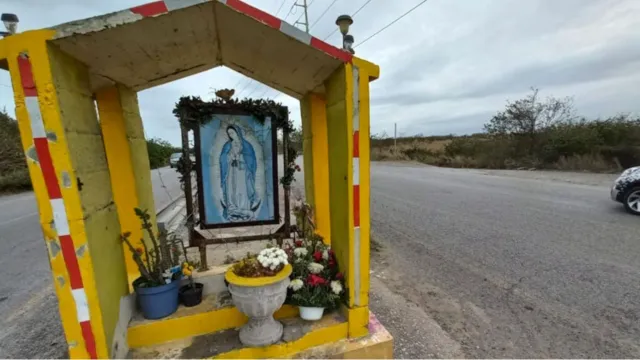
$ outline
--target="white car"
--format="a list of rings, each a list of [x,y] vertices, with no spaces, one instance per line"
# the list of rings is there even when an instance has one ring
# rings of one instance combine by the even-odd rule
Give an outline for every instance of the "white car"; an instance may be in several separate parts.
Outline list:
[[[182,157],[182,153],[172,153],[169,159],[169,164],[171,168],[177,167],[176,166],[178,162],[181,158]],[[190,155],[190,157],[189,157],[193,165],[194,164],[195,164],[196,159],[194,155]]]
[[[611,196],[612,200],[622,203],[628,212],[634,215],[640,215],[640,166],[636,167],[633,167],[626,170],[616,179],[611,189]]]
[[[172,168],[176,167],[177,163],[182,156],[182,153],[178,152],[178,153],[172,153],[169,159],[169,164],[171,168]]]

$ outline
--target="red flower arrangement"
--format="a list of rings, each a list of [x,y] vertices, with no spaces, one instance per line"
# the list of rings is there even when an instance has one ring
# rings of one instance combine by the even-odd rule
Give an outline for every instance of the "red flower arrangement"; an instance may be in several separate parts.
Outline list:
[[[322,242],[322,238],[316,234],[309,239],[298,240],[294,242],[295,248],[289,259],[293,267],[291,278],[290,289],[287,299],[288,304],[306,307],[336,308],[339,304],[341,296],[344,292],[343,275],[339,272],[337,259],[334,250]]]

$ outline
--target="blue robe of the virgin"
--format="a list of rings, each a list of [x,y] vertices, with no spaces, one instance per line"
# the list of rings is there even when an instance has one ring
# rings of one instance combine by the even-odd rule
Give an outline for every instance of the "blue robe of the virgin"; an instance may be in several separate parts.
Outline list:
[[[255,219],[255,214],[260,204],[260,200],[256,194],[255,185],[255,181],[257,166],[255,152],[252,145],[244,139],[241,129],[238,126],[232,125],[237,134],[242,146],[240,160],[230,160],[237,154],[230,154],[233,149],[233,140],[228,140],[223,146],[220,157],[221,184],[223,199],[223,217],[230,221],[245,221]],[[243,187],[239,189],[233,184],[228,184],[228,178],[232,170],[236,176],[244,173],[244,181],[238,181],[236,185],[239,184]],[[246,199],[246,201],[237,201],[238,198]]]

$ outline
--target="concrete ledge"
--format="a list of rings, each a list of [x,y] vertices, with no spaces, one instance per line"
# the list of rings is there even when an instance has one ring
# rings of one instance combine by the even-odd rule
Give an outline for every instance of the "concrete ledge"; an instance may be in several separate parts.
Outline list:
[[[307,322],[297,317],[282,320],[284,327],[284,336],[282,341],[274,345],[263,347],[243,347],[239,341],[237,329],[229,329],[205,335],[191,337],[154,346],[148,346],[132,350],[129,354],[129,358],[217,358],[222,359],[265,358],[393,358],[393,340],[391,335],[378,321],[372,313],[369,318],[369,335],[355,339],[348,339],[348,325],[344,316],[337,312],[333,312],[325,315],[319,322]]]
[[[231,329],[154,346],[144,347],[130,351],[129,358],[210,358],[233,359],[264,358],[275,358],[290,357],[294,354],[321,345],[337,342],[347,337],[348,329],[346,320],[338,311],[324,315],[323,319],[316,322],[308,322],[296,317],[281,320],[284,326],[284,333],[282,341],[270,346],[260,347],[245,347],[239,342],[238,329]]]
[[[145,320],[140,313],[135,313],[129,325],[127,339],[130,349],[154,345],[199,335],[214,333],[222,330],[231,329],[242,326],[247,320],[246,316],[232,305],[230,294],[224,292],[205,296],[202,303],[194,307],[185,307],[181,305],[175,313],[166,318],[158,320]],[[275,317],[279,319],[298,316],[298,308],[285,305],[275,313]]]

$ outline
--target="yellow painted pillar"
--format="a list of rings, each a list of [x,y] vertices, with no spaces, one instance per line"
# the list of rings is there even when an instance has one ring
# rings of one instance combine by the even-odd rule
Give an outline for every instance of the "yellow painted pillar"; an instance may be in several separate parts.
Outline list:
[[[335,72],[325,83],[326,93],[326,113],[328,137],[329,201],[331,228],[332,246],[336,252],[341,269],[344,269],[349,298],[346,311],[349,324],[349,337],[365,336],[368,332],[369,312],[368,308],[370,283],[369,271],[370,265],[370,196],[369,165],[370,161],[369,146],[369,81],[378,77],[379,70],[377,66],[355,57],[352,64],[346,64]]]
[[[119,224],[111,189],[109,172],[89,82],[89,75],[87,67],[46,42],[53,36],[54,31],[41,30],[22,33],[5,38],[0,46],[8,62],[15,97],[16,111],[21,137],[40,214],[40,223],[48,250],[54,285],[58,300],[60,315],[71,358],[109,357],[115,326],[119,316],[120,298],[128,293]]]
[[[142,121],[139,112],[136,92],[121,85],[117,85],[100,90],[96,95],[101,127],[108,164],[111,175],[111,186],[121,226],[122,232],[130,232],[133,247],[142,246],[141,239],[150,240],[147,233],[141,230],[141,223],[134,211],[136,207],[149,210],[152,223],[155,224],[155,207],[150,176],[150,167],[147,152],[147,148]],[[129,283],[139,277],[139,270],[128,249],[124,247],[124,254]]]
[[[305,190],[307,202],[313,206],[317,233],[323,237],[325,243],[330,244],[331,240],[329,203],[329,174],[327,170],[328,162],[328,151],[326,105],[325,99],[321,95],[310,93],[305,96],[301,102],[303,141],[304,171],[305,177]]]

